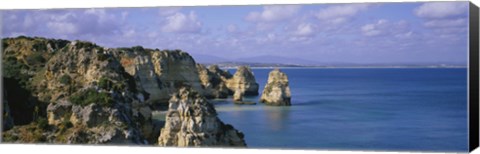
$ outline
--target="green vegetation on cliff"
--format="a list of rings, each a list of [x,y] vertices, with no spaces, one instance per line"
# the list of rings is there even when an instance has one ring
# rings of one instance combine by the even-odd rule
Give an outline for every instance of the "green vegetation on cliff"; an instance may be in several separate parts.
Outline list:
[[[90,105],[90,104],[94,103],[98,104],[102,106],[106,106],[108,107],[112,106],[114,102],[113,101],[112,97],[108,93],[104,92],[98,92],[94,89],[86,89],[88,90],[81,91],[74,94],[69,98],[70,102],[73,104],[84,106]]]

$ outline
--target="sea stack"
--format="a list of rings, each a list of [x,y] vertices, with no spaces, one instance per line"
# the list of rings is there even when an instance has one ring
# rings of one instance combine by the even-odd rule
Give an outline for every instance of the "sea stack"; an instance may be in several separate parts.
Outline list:
[[[244,135],[229,124],[225,124],[218,118],[214,106],[207,101],[202,95],[190,88],[186,88],[184,87],[172,96],[169,102],[169,108],[166,117],[166,123],[159,136],[158,143],[161,146],[177,146],[181,147],[192,146],[234,146],[245,147]]]
[[[254,75],[251,69],[247,66],[239,66],[237,69],[236,73],[227,82],[227,86],[230,90],[232,94],[238,91],[239,92],[243,94],[242,96],[255,96],[259,94],[258,92],[259,86],[255,79]]]
[[[235,91],[233,96],[233,100],[236,101],[242,101],[243,99],[243,93],[240,91]]]
[[[290,106],[291,104],[291,94],[289,86],[289,83],[287,75],[283,72],[282,72],[277,68],[273,70],[269,73],[269,75],[268,80],[261,97],[260,102],[264,103],[268,105],[281,106]]]

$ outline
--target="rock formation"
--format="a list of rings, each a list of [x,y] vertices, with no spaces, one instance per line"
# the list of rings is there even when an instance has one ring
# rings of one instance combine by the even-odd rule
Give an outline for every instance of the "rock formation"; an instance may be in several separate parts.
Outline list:
[[[225,124],[218,118],[214,106],[207,101],[204,97],[190,88],[181,88],[178,92],[172,96],[167,114],[165,127],[161,131],[160,136],[158,139],[158,144],[162,146],[242,146],[246,146],[243,134],[231,126],[232,125]]]
[[[242,101],[243,99],[243,93],[239,90],[238,90],[234,92],[233,99],[235,101]]]
[[[286,74],[282,72],[278,69],[273,69],[269,74],[268,80],[260,99],[260,102],[266,103],[267,105],[284,106],[290,106],[291,104],[291,95],[290,91],[288,78]]]
[[[4,67],[8,70],[5,77],[18,83],[20,87],[25,88],[24,93],[31,95],[27,101],[30,107],[21,112],[29,118],[23,126],[16,126],[12,129],[2,133],[6,142],[17,142],[24,143],[33,142],[66,143],[119,144],[123,143],[134,144],[146,144],[151,132],[151,117],[150,108],[139,96],[145,92],[137,88],[133,76],[129,75],[122,66],[117,58],[103,48],[89,42],[75,41],[71,42],[62,40],[49,40],[41,38],[32,38],[21,37],[10,39],[4,39]],[[18,101],[8,101],[11,110],[17,110],[22,109],[16,103],[23,103],[23,99]],[[23,117],[13,116],[14,122]]]
[[[190,86],[203,94],[204,90],[203,90],[196,64],[193,58],[188,53],[178,50],[171,51],[167,50],[162,51],[156,50],[145,49],[141,47],[134,47],[131,49],[127,48],[111,49],[107,50],[120,60],[121,64],[130,75],[134,76],[138,88],[143,90],[148,94],[144,94],[147,101],[156,104],[166,106],[170,97],[170,95],[177,91],[179,87],[186,85]]]
[[[227,80],[227,86],[233,94],[234,93],[238,91],[238,92],[242,93],[246,96],[258,95],[258,89],[259,87],[257,82],[256,84],[256,81],[252,71],[251,70],[248,66],[241,66],[239,67],[238,67],[236,72],[233,76],[233,77]]]
[[[162,93],[162,88],[159,83],[159,79],[156,73],[154,73],[154,67],[150,53],[145,51],[141,52],[142,51],[135,52],[127,50],[115,49],[109,49],[113,55],[119,59],[121,64],[125,69],[127,73],[134,77],[136,84],[136,88],[140,90],[147,92],[140,95],[143,100],[148,100],[152,102],[161,101],[159,100],[165,99],[163,95],[150,95],[153,94],[158,94]]]
[[[229,94],[229,90],[226,86],[224,80],[226,79],[222,79],[223,75],[219,75],[224,72],[217,68],[219,67],[213,67],[213,69],[209,69],[205,68],[205,66],[201,64],[197,64],[197,70],[198,70],[201,83],[204,90],[204,96],[207,98],[227,98]]]
[[[172,95],[181,100],[176,93],[182,87],[187,86],[198,95],[202,96],[193,100],[204,101],[203,96],[210,98],[226,98],[235,91],[240,91],[247,95],[258,94],[258,86],[250,69],[242,66],[234,76],[216,66],[211,66],[207,69],[202,65],[197,65],[192,57],[188,53],[178,50],[160,50],[145,49],[139,46],[128,48],[104,48],[90,42],[80,41],[73,41],[25,37],[21,36],[16,38],[6,38],[2,39],[3,54],[2,58],[4,83],[3,88],[10,93],[16,93],[4,98],[5,107],[2,114],[9,116],[4,116],[2,134],[5,142],[34,143],[44,142],[49,143],[71,143],[114,144],[154,144],[158,139],[158,126],[154,126],[151,113],[152,109],[167,108],[168,102],[172,102]],[[200,112],[210,116],[199,116],[212,123],[204,126],[203,122],[197,121],[195,126],[202,126],[207,135],[203,136],[201,145],[244,145],[243,136],[229,125],[224,125],[216,116],[216,112]],[[203,134],[195,130],[194,135]],[[216,136],[210,136],[213,130]],[[198,145],[189,143],[184,143],[188,145]],[[198,107],[204,105],[192,105]],[[212,125],[217,127],[211,129]]]
[[[208,71],[212,73],[214,76],[218,78],[224,82],[228,82],[226,81],[234,76],[232,75],[227,71],[225,71],[219,68],[218,65],[211,65],[208,67]]]

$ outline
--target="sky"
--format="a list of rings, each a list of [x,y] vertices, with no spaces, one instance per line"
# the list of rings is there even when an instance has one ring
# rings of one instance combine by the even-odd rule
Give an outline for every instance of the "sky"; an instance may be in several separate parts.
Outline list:
[[[272,5],[220,6],[175,7],[116,8],[20,10],[1,10],[1,37],[32,36],[60,39],[90,41],[105,47],[128,47],[140,45],[151,49],[180,49],[189,53],[199,62],[239,61],[296,63],[301,64],[335,64],[339,63],[352,64],[466,64],[468,47],[468,2],[409,2],[405,3],[366,3],[330,4]]]

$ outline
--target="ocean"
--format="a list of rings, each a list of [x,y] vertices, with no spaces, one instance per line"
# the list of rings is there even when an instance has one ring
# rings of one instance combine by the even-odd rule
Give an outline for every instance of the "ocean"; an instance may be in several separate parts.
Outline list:
[[[283,107],[267,106],[261,103],[254,105],[234,105],[230,99],[222,99],[212,100],[222,121],[231,124],[237,129],[244,133],[248,148],[348,150],[401,151],[435,151],[464,152],[468,150],[467,107],[467,68],[372,68],[292,69],[280,69],[288,75],[292,96],[292,106]],[[260,86],[259,93],[263,91],[270,69],[253,69],[256,79]],[[258,102],[259,96],[243,98],[244,100]],[[235,70],[228,70],[233,74]]]

